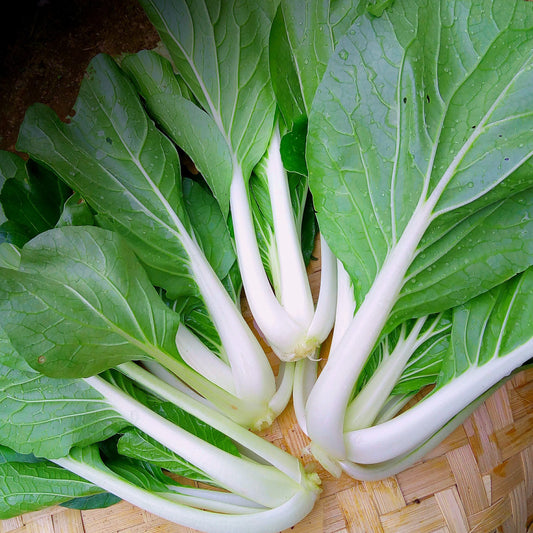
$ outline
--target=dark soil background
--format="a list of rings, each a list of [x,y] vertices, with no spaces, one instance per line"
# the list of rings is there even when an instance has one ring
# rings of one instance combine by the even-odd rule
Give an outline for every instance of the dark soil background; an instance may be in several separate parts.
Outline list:
[[[155,47],[159,38],[136,0],[4,0],[0,9],[0,149],[14,150],[19,127],[27,108],[34,102],[42,102],[52,107],[63,120],[68,115],[75,101],[84,72],[91,58],[102,51],[114,55]]]

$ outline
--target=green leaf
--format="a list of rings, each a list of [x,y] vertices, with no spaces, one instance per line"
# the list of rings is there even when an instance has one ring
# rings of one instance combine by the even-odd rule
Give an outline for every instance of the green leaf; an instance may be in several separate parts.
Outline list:
[[[6,519],[68,501],[75,497],[85,496],[100,493],[101,489],[70,472],[49,462],[29,463],[21,463],[13,462],[0,464],[0,519]]]
[[[274,116],[274,102],[269,78],[268,59],[268,37],[277,2],[270,1],[259,4],[251,1],[181,0],[173,3],[155,0],[142,0],[141,4],[157,30],[177,69],[205,111],[210,115],[225,138],[233,159],[239,164],[246,179],[266,149],[271,135]]]
[[[164,287],[175,295],[195,293],[195,286],[189,271],[188,258],[179,238],[189,227],[186,211],[182,201],[179,160],[175,147],[153,124],[147,116],[131,82],[123,75],[111,57],[100,55],[92,60],[75,105],[76,113],[69,124],[63,124],[50,109],[37,104],[28,110],[19,134],[18,147],[52,169],[84,197],[91,207],[114,229],[124,235],[146,267],[154,284]]]
[[[60,504],[63,507],[79,510],[101,509],[109,507],[121,501],[121,498],[107,492],[103,492],[101,493],[84,497],[76,498]]]
[[[132,77],[145,101],[147,109],[161,127],[192,159],[196,167],[204,176],[219,204],[223,214],[227,218],[229,207],[229,198],[232,175],[231,155],[224,137],[214,119],[183,95],[173,73],[171,63],[154,52],[143,51],[134,56],[129,56],[122,65],[126,72]]]
[[[160,94],[176,95],[185,96],[177,79],[170,61],[153,50],[142,50],[135,54],[128,55],[123,58],[120,65],[123,71],[127,73],[130,78],[134,83],[139,93],[147,100],[151,97]]]
[[[28,234],[32,237],[54,226],[59,218],[61,207],[69,194],[69,189],[51,172],[29,160],[26,166],[11,179],[6,180],[0,194],[0,198],[5,214],[9,220],[27,229]]]
[[[334,2],[317,0],[305,1],[282,0],[272,27],[270,38],[270,66],[277,102],[288,129],[293,130],[293,125],[308,116],[318,86],[324,74],[329,59],[339,39],[365,9],[365,2],[343,0]]]
[[[10,152],[0,151],[0,241],[10,243],[21,246],[37,234],[54,226],[58,219],[61,207],[69,192],[68,188],[58,180],[57,176],[31,161],[26,163],[23,159]]]
[[[119,452],[123,455],[140,460],[145,460],[178,475],[194,480],[204,482],[208,482],[211,480],[204,473],[177,455],[161,445],[155,440],[137,429],[130,429],[124,433],[118,442],[118,446]]]
[[[533,189],[529,189],[488,206],[459,222],[437,240],[425,246],[421,243],[420,252],[409,268],[404,285],[390,321],[396,323],[408,317],[422,315],[453,307],[468,300],[498,284],[507,280],[533,263]]]
[[[226,222],[217,203],[209,191],[198,183],[190,179],[183,179],[183,191],[185,203],[194,232],[206,258],[219,278],[223,279],[229,274],[230,270],[237,260],[231,236]]]
[[[93,375],[123,362],[150,356],[180,360],[174,340],[180,318],[161,301],[133,253],[118,235],[95,227],[66,226],[40,235],[22,249],[21,271],[3,270],[0,278],[2,322],[11,340],[30,365],[51,376],[72,377],[84,377]]]
[[[497,359],[503,359],[511,356],[525,346],[532,344],[533,320],[533,269],[531,268],[503,284],[459,307],[454,310],[452,336],[449,350],[436,386],[437,390],[449,383],[455,378],[473,368],[482,367]],[[530,350],[523,362],[530,358]]]
[[[120,477],[137,486],[152,492],[168,492],[167,486],[172,480],[163,474],[159,468],[146,462],[134,460],[126,457],[121,457],[105,463],[107,467]]]
[[[82,380],[60,379],[49,378],[32,370],[17,353],[3,334],[0,349],[0,421],[2,428],[0,442],[20,454],[33,454],[37,456],[52,458],[61,457],[67,454],[73,446],[90,444],[113,435],[127,425],[123,419],[113,411],[111,406],[91,387]],[[12,459],[21,462],[21,457]]]
[[[28,462],[30,463],[41,462],[44,460],[36,457],[32,454],[21,454],[16,452],[10,448],[6,446],[0,445],[0,464],[14,462]]]
[[[21,255],[20,249],[16,246],[12,244],[3,241],[0,245],[0,266],[4,268],[11,268],[15,270],[19,268]]]
[[[56,227],[69,226],[74,226],[95,225],[94,215],[91,209],[79,193],[73,193],[65,202],[59,219],[57,222]]]
[[[423,232],[435,216],[469,204],[477,209],[484,207],[475,200],[494,189],[505,195],[524,188],[523,177],[519,180],[513,174],[533,153],[530,137],[530,122],[533,111],[533,95],[529,89],[533,81],[531,49],[533,41],[533,6],[518,1],[509,8],[492,8],[492,2],[481,0],[463,6],[435,0],[428,3],[413,0],[394,4],[381,18],[360,17],[338,45],[317,94],[309,122],[308,159],[311,186],[321,229],[334,252],[342,260],[355,283],[358,301],[362,301],[392,250],[398,248],[407,226],[417,212],[417,219],[408,228],[413,232]],[[498,188],[503,180],[509,180],[509,188]],[[490,196],[490,203],[505,198]],[[464,210],[464,218],[473,211]]]

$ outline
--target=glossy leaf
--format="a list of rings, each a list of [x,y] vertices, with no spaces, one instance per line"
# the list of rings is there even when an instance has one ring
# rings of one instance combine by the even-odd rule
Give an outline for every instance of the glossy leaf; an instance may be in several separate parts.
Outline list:
[[[84,197],[91,207],[113,228],[123,234],[146,266],[154,284],[164,287],[175,295],[195,293],[195,287],[188,267],[188,257],[178,237],[190,227],[182,200],[179,159],[175,147],[153,124],[147,116],[133,86],[109,56],[100,55],[92,60],[75,105],[76,113],[69,124],[62,124],[50,109],[36,104],[28,110],[19,134],[18,147],[51,168]]]
[[[78,476],[60,467],[48,462],[30,463],[13,463],[0,464],[0,519],[5,519],[17,516],[24,513],[37,510],[70,500],[74,497],[84,496],[103,492],[100,488],[84,480]]]
[[[265,151],[270,138],[274,115],[274,105],[268,73],[268,36],[277,3],[269,1],[259,4],[249,0],[242,2],[213,0],[168,2],[164,0],[142,0],[142,5],[169,52],[176,67],[205,111],[210,115],[223,135],[234,159],[242,169],[243,176],[248,177],[256,163]]]
[[[100,228],[75,226],[51,230],[35,238],[22,250],[21,271],[4,270],[0,279],[3,324],[11,340],[30,365],[51,376],[72,377],[90,376],[126,361],[159,354],[179,360],[174,339],[180,319],[160,300],[135,256],[119,236]]]

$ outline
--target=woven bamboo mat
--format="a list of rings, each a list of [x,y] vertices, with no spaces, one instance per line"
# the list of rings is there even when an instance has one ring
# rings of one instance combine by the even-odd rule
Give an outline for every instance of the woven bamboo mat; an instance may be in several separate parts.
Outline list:
[[[468,419],[436,448],[415,465],[396,476],[379,482],[357,482],[346,476],[336,479],[317,466],[324,487],[320,499],[310,515],[289,531],[293,533],[331,533],[338,532],[361,533],[489,533],[495,531],[499,533],[533,533],[530,524],[533,520],[533,368],[516,375],[498,390]],[[124,501],[105,510],[79,511],[55,507],[0,522],[0,533],[186,533],[194,530],[169,523]],[[314,460],[306,451],[307,439],[299,429],[293,411],[289,406],[263,436],[308,464]],[[319,286],[319,265],[315,261],[311,274],[312,286]],[[245,308],[247,321],[252,319]]]

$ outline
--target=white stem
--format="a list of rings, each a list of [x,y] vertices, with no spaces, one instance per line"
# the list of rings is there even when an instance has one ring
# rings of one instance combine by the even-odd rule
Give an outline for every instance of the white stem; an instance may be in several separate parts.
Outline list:
[[[108,471],[104,471],[66,456],[53,462],[73,472],[106,490],[135,505],[165,519],[183,526],[211,533],[248,533],[252,531],[256,533],[274,533],[291,527],[305,517],[312,510],[318,494],[312,490],[300,489],[291,497],[276,508],[243,515],[233,515],[223,514],[191,508],[172,501],[162,495],[142,489],[124,480]]]
[[[167,400],[216,429],[220,431],[236,442],[275,467],[300,484],[303,475],[301,466],[297,459],[281,450],[275,446],[239,425],[228,418],[221,416],[216,412],[163,382],[139,366],[133,363],[124,363],[116,368],[146,389]]]
[[[247,514],[261,511],[267,509],[260,506],[242,506],[212,498],[206,493],[233,495],[230,493],[226,493],[218,491],[203,491],[203,494],[191,495],[176,491],[173,487],[169,487],[173,492],[165,493],[165,497],[170,500],[183,505],[194,508],[202,509],[206,511],[220,512],[220,513],[236,515]]]
[[[403,284],[405,274],[413,259],[419,242],[429,223],[433,204],[423,203],[415,211],[398,243],[393,247],[350,325],[346,331],[319,377],[308,399],[306,416],[309,435],[321,450],[328,451],[335,458],[341,460],[346,458],[346,449],[343,436],[344,417],[354,384],[378,340],[382,330],[397,299]]]
[[[281,303],[286,312],[304,329],[308,328],[313,318],[314,312],[313,300],[301,249],[301,242],[297,228],[289,190],[287,173],[281,161],[279,124],[276,124],[268,149],[265,163],[265,167],[274,224],[274,233],[279,260],[280,274]]]
[[[329,358],[333,357],[340,341],[353,319],[356,309],[356,305],[353,285],[349,275],[340,260],[337,260],[337,293],[335,317],[335,321],[331,345]]]
[[[254,403],[267,405],[275,391],[275,381],[273,373],[268,361],[260,345],[214,271],[206,260],[204,255],[190,236],[185,232],[180,238],[189,256],[196,281],[230,362],[236,394],[239,398],[253,401]]]
[[[160,364],[154,361],[148,360],[144,360],[142,363],[145,368],[152,374],[173,387],[197,401],[202,403],[207,406],[214,408],[213,404],[208,400],[194,391],[172,373]]]
[[[186,363],[199,373],[229,393],[235,395],[235,390],[231,368],[215,355],[184,325],[180,324],[175,337],[177,349]]]
[[[323,343],[331,331],[335,321],[337,297],[337,260],[326,242],[325,238],[320,234],[321,263],[320,290],[315,312],[310,326],[307,333],[308,343],[317,346]]]
[[[245,184],[240,167],[235,165],[230,194],[230,200],[237,254],[246,297],[253,316],[261,332],[281,359],[290,361],[294,356],[295,348],[301,342],[303,334],[301,326],[292,319],[279,302],[273,292],[263,266],[259,251]]]
[[[476,399],[417,448],[407,453],[388,461],[375,464],[360,464],[349,461],[341,461],[341,467],[347,474],[356,479],[367,481],[373,481],[387,478],[397,474],[409,467],[424,457],[429,451],[433,449],[448,436],[474,412],[485,400],[501,383],[498,383]]]
[[[298,486],[295,482],[279,471],[269,466],[258,464],[232,455],[193,435],[158,415],[97,375],[84,379],[88,384],[103,395],[115,411],[121,415],[124,419],[203,471],[220,486],[266,506],[272,507],[280,505],[293,495]],[[250,479],[261,480],[257,483],[250,484]]]
[[[293,406],[298,424],[303,432],[307,435],[307,426],[305,416],[305,406],[311,390],[317,379],[318,365],[318,360],[309,358],[296,362],[293,391]]]
[[[346,433],[345,438],[348,451],[347,459],[359,463],[379,463],[409,452],[420,445],[484,392],[530,358],[533,351],[533,339],[504,356],[495,357],[481,366],[472,367],[443,386],[407,411],[381,425]]]
[[[292,395],[294,376],[294,371],[295,363],[291,363],[281,362],[276,382],[277,389],[269,404],[269,408],[272,413],[273,418],[276,418],[285,408],[288,404]]]
[[[256,503],[241,497],[235,494],[217,490],[196,488],[197,487],[181,486],[176,486],[172,485],[168,487],[173,491],[179,494],[190,496],[198,499],[207,500],[228,504],[242,508],[249,508],[257,510],[261,510]]]
[[[385,354],[383,359],[369,380],[349,405],[346,411],[344,427],[344,431],[351,431],[367,427],[374,423],[376,417],[386,401],[401,375],[408,361],[419,343],[418,337],[427,317],[423,317],[417,320],[408,336],[404,338],[402,329],[402,336],[398,341],[392,352]]]

